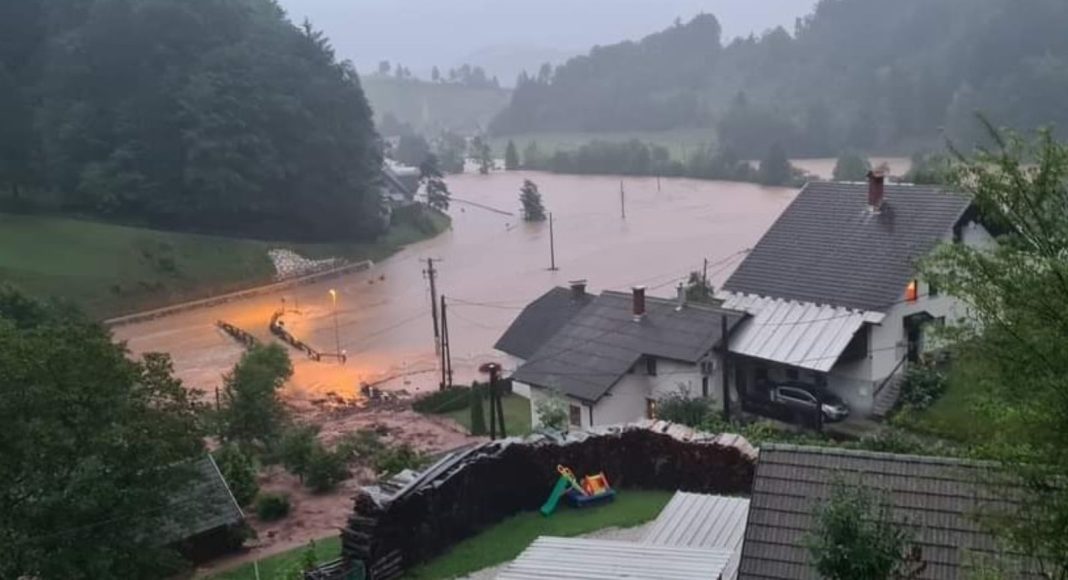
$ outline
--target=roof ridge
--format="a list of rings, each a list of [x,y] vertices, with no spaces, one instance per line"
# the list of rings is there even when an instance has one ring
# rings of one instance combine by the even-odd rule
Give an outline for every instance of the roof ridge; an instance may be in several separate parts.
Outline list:
[[[943,456],[930,456],[914,454],[905,454],[836,447],[828,447],[782,443],[769,443],[760,448],[761,453],[765,450],[773,452],[789,452],[822,455],[835,455],[902,462],[923,463],[937,465],[958,465],[979,467],[991,464],[979,461]]]

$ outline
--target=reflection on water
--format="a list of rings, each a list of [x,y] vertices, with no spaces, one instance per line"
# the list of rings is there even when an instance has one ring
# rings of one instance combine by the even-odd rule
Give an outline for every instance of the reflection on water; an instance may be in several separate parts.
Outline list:
[[[348,365],[301,363],[295,381],[315,390],[354,390],[357,383],[410,374],[413,387],[434,385],[435,356],[428,284],[424,274],[427,258],[437,259],[439,293],[446,296],[457,382],[474,380],[478,363],[496,358],[492,345],[522,307],[552,286],[587,278],[591,292],[646,284],[653,295],[671,296],[676,282],[709,261],[712,282],[720,284],[795,195],[794,190],[740,183],[648,178],[623,178],[627,219],[621,219],[620,178],[604,176],[568,176],[523,172],[498,173],[488,176],[464,175],[449,179],[454,197],[515,213],[508,216],[456,202],[451,209],[453,229],[436,238],[411,247],[377,265],[372,271],[290,290],[282,294],[251,299],[121,328],[117,332],[135,351],[160,350],[172,352],[180,375],[193,386],[211,388],[240,352],[230,340],[213,329],[215,320],[227,320],[267,340],[267,318],[283,303],[300,311],[287,322],[294,334],[323,351],[335,350],[335,320],[328,290],[338,290],[337,333],[341,348],[348,352]],[[549,224],[526,224],[518,217],[520,185],[525,178],[533,179],[541,189],[547,210],[554,213],[557,271],[549,271]]]

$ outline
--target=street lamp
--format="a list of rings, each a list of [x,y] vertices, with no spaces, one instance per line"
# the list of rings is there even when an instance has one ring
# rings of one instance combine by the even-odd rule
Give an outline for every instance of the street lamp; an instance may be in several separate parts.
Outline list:
[[[337,306],[337,291],[330,288],[329,293],[332,299],[334,324],[335,330],[335,336],[336,354],[339,364],[343,364],[342,354],[340,346],[339,328]]]
[[[490,431],[491,439],[496,439],[497,425],[499,423],[501,438],[507,437],[504,421],[503,406],[498,388],[498,377],[501,370],[501,365],[493,362],[484,364],[479,367],[479,371],[489,375],[490,381],[489,387],[490,417]]]

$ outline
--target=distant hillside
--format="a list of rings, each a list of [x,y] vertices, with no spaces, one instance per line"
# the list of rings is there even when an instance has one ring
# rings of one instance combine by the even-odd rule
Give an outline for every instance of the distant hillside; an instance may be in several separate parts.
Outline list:
[[[559,131],[665,131],[680,128],[716,128],[721,143],[743,156],[760,156],[774,143],[785,145],[792,155],[822,156],[847,148],[886,149],[939,140],[943,126],[959,141],[975,138],[974,111],[983,110],[997,124],[1031,129],[1041,124],[1068,125],[1068,108],[1062,104],[1068,89],[1068,2],[1061,0],[901,0],[891,4],[881,0],[822,0],[791,34],[782,28],[724,45],[718,20],[706,14],[639,41],[595,48],[548,73],[525,79],[516,89],[510,104],[491,124],[496,136]]]
[[[384,115],[391,114],[399,121],[409,124],[419,133],[434,134],[445,129],[466,133],[472,133],[486,129],[493,118],[508,105],[511,94],[510,90],[489,88],[472,88],[457,84],[428,82],[415,79],[399,79],[377,75],[368,75],[362,78],[363,88],[375,114],[376,121],[380,122]]]

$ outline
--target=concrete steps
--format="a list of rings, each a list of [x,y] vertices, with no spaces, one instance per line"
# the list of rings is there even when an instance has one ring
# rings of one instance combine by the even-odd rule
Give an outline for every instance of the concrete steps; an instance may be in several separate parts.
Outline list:
[[[874,402],[872,410],[872,417],[879,419],[884,418],[895,406],[900,396],[902,384],[904,380],[905,373],[900,373],[893,378],[889,382],[877,396]]]

